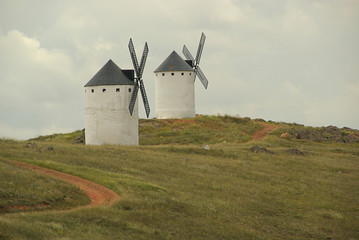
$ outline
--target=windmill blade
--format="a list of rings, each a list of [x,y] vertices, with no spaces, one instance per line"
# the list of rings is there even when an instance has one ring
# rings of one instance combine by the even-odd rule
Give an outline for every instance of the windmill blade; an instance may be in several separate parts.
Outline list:
[[[134,67],[137,77],[140,75],[139,67],[135,51],[133,44],[131,37],[128,45],[131,57]]]
[[[139,68],[139,74],[141,74],[136,77],[141,78],[144,70],[144,68],[146,61],[149,50],[148,47],[147,43],[146,41],[142,56]]]
[[[204,74],[200,68],[199,65],[195,71],[195,77],[197,74],[199,78],[205,88],[206,90],[208,86],[208,81]]]
[[[143,101],[143,102],[145,109],[147,117],[147,118],[149,117],[150,109],[149,103],[147,97],[147,96],[144,85],[142,79],[140,79],[140,88]]]
[[[136,101],[139,87],[137,82],[136,82],[134,87],[133,92],[131,96],[129,107],[129,109],[131,116],[132,116],[134,109],[134,108]]]
[[[194,73],[194,82],[196,80],[197,74],[197,70],[195,70]]]
[[[182,51],[185,56],[187,59],[187,60],[191,60],[194,61],[194,59],[192,55],[189,51],[185,45],[183,47],[183,51]]]
[[[204,33],[202,31],[202,33],[199,44],[197,51],[196,60],[195,58],[196,64],[197,65],[199,64],[203,49],[206,37]]]

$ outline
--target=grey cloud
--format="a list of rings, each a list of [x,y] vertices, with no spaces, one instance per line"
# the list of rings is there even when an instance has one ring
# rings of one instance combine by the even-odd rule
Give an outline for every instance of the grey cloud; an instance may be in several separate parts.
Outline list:
[[[184,42],[194,54],[196,50],[200,34],[203,30],[207,36],[201,66],[209,80],[209,88],[205,91],[200,83],[196,81],[196,108],[198,113],[209,114],[224,113],[282,121],[299,122],[308,125],[335,125],[359,128],[359,113],[353,110],[359,95],[359,45],[359,3],[355,1],[259,1],[248,2],[238,1],[138,1],[71,1],[51,2],[38,0],[34,2],[10,1],[2,0],[0,10],[0,137],[14,137],[22,139],[46,133],[79,129],[83,127],[83,86],[111,57],[121,68],[132,68],[127,46],[129,38],[133,38],[137,53],[140,56],[145,40],[149,43],[150,51],[144,74],[145,83],[151,106],[153,118],[155,112],[154,93],[154,69],[174,50],[180,53]],[[143,108],[140,102],[140,116],[145,117]],[[333,111],[334,106],[339,111]]]

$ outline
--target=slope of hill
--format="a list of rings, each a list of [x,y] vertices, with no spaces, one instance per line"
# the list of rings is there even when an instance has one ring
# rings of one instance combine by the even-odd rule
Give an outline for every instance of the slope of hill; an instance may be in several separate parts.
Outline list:
[[[30,141],[18,141],[0,140],[0,160],[5,164],[7,160],[26,162],[78,176],[108,187],[121,196],[121,200],[112,206],[95,207],[66,212],[55,210],[38,213],[33,211],[0,215],[0,239],[114,239],[118,238],[129,239],[359,239],[359,233],[359,147],[357,130],[343,129],[326,131],[321,128],[304,127],[296,124],[272,123],[278,127],[262,140],[256,142],[250,141],[253,134],[263,128],[260,121],[226,116],[200,116],[193,119],[177,120],[141,120],[141,147],[109,146],[89,146],[71,143],[83,133],[62,134],[41,137]],[[316,136],[326,136],[320,141],[304,136],[309,132]],[[9,192],[1,188],[0,200],[4,200]],[[17,178],[16,174],[6,177],[10,183]],[[57,187],[57,183],[50,183],[46,188]],[[23,185],[28,185],[30,180],[26,180]]]

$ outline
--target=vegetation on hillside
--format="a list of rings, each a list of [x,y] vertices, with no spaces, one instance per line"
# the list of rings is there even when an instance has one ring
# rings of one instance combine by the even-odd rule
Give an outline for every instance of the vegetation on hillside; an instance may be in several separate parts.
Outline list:
[[[195,118],[187,119],[164,119],[158,120],[154,119],[150,120],[140,119],[140,145],[173,144],[209,144],[225,142],[241,143],[250,140],[253,133],[261,128],[261,126],[248,118],[242,118],[227,116],[204,116],[200,115]]]
[[[39,174],[29,170],[20,168],[12,163],[0,158],[0,213],[13,212],[24,210],[37,210],[35,211],[46,209],[64,209],[71,208],[89,203],[89,199],[86,195],[73,185]]]
[[[16,141],[0,140],[0,163],[7,164],[5,160],[22,161],[64,172],[94,181],[110,188],[121,196],[121,200],[113,206],[87,208],[69,212],[47,211],[40,214],[28,212],[0,215],[0,239],[199,239],[359,239],[359,142],[343,143],[331,139],[320,142],[295,137],[294,133],[288,133],[289,128],[312,129],[302,126],[277,122],[279,127],[260,142],[249,142],[251,134],[262,127],[258,122],[247,119],[224,116],[201,116],[194,119],[176,120],[141,120],[141,147],[113,146],[89,146],[71,143],[81,132],[68,138],[60,135],[27,141]],[[356,130],[340,129],[355,137]],[[16,178],[16,174],[9,174],[7,178],[11,181]],[[279,137],[287,131],[289,137]],[[28,185],[29,179],[22,183]]]
[[[225,142],[234,142],[236,143],[245,142],[251,139],[251,136],[254,132],[259,130],[262,126],[253,121],[248,118],[242,118],[227,116],[205,116],[200,115],[195,118],[183,119],[164,119],[160,120],[154,119],[140,119],[139,123],[140,127],[140,145],[178,144],[201,144],[205,143],[209,144]],[[76,143],[84,144],[84,130],[80,130],[72,133],[60,134],[56,134],[45,136],[41,136],[28,140],[37,142]]]

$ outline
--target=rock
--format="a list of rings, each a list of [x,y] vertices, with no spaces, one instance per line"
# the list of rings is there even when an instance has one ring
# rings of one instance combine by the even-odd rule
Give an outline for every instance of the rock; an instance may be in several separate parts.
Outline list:
[[[33,142],[29,142],[26,144],[26,148],[36,149],[37,148],[37,144]]]
[[[288,153],[292,155],[298,155],[305,156],[305,153],[297,149],[288,149],[287,152]]]
[[[52,146],[47,146],[45,149],[45,151],[54,151],[54,147]]]
[[[282,133],[280,137],[283,138],[287,138],[291,135],[289,133],[285,132],[286,133]]]
[[[205,145],[204,149],[206,150],[210,150],[209,146],[207,145]]]
[[[252,147],[248,150],[255,153],[262,153],[269,154],[273,154],[275,153],[271,151],[266,149],[267,148],[265,148],[260,147],[256,145]]]
[[[82,134],[80,134],[77,136],[76,137],[73,141],[72,143],[77,144],[84,144],[85,142],[85,129],[83,129],[81,133]]]

